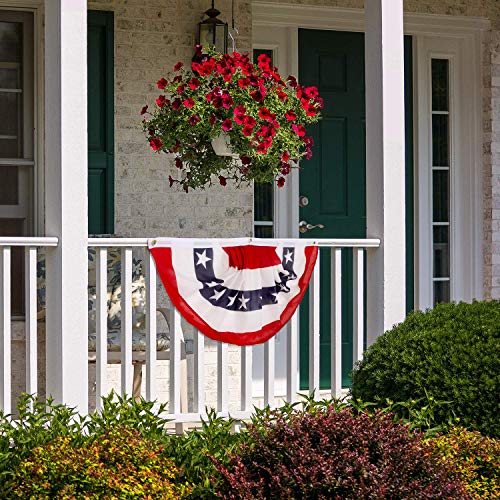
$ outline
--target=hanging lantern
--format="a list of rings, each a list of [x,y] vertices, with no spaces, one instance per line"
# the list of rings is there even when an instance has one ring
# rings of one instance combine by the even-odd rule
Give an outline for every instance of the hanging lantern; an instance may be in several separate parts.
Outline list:
[[[219,19],[220,12],[214,6],[214,0],[212,0],[212,6],[204,13],[209,17],[199,23],[199,44],[206,47],[210,46],[213,47],[220,53],[227,53],[228,45],[228,24]]]

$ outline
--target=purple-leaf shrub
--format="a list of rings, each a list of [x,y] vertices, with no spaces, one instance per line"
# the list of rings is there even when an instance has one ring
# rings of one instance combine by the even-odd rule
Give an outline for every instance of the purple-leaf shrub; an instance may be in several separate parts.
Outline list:
[[[451,498],[455,500],[469,498],[462,483],[451,475],[448,465],[433,457],[421,434],[409,430],[408,426],[393,423],[393,415],[378,412],[370,416],[364,413],[355,415],[348,409],[340,409],[332,406],[315,412],[297,411],[284,413],[279,410],[270,413],[268,418],[260,419],[259,425],[249,425],[249,440],[233,453],[226,465],[215,461],[222,478],[218,492],[221,497],[232,499],[291,498],[393,499]]]

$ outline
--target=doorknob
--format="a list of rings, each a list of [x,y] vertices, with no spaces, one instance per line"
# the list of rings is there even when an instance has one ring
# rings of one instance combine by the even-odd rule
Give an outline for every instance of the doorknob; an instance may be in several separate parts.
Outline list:
[[[305,233],[310,230],[315,229],[324,229],[325,226],[322,224],[313,225],[303,220],[299,222],[299,230],[301,233]]]

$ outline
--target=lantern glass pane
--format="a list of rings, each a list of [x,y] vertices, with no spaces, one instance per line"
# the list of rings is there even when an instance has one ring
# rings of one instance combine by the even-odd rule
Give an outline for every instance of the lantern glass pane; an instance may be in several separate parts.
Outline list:
[[[206,23],[202,23],[200,26],[200,44],[205,47],[214,46],[214,30],[215,28],[213,24]]]

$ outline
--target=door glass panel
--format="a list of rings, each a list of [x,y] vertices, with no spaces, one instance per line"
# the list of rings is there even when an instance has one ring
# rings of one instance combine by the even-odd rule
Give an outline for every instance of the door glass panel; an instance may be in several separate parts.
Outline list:
[[[434,248],[434,278],[448,278],[450,273],[449,256],[449,226],[433,226]]]
[[[434,303],[446,303],[450,301],[450,281],[436,281],[434,284]]]

